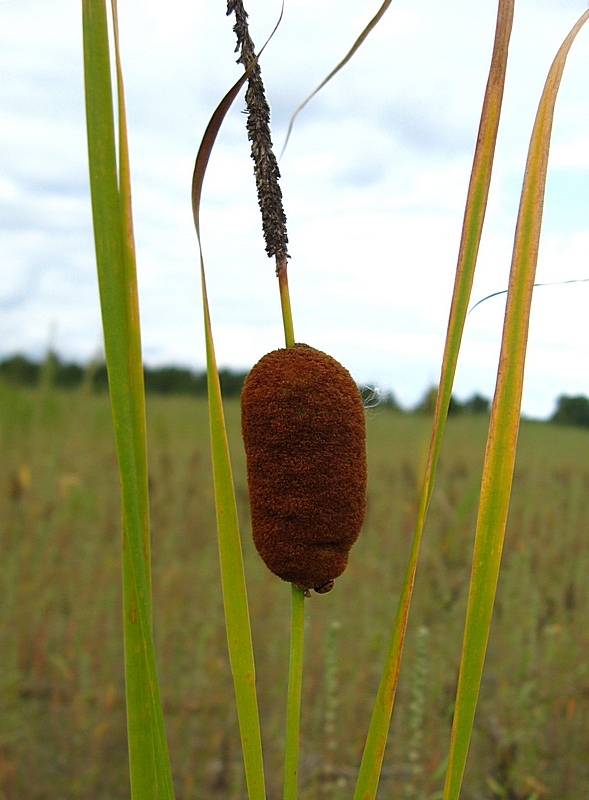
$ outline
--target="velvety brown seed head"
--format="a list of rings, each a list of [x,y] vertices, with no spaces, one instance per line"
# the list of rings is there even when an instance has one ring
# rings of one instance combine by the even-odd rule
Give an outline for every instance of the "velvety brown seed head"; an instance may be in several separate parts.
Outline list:
[[[367,469],[366,464],[364,411],[359,390],[348,371],[333,358],[307,345],[299,344],[294,347],[269,352],[253,368],[246,379],[241,397],[242,431],[246,454],[253,537],[257,550],[270,570],[283,579],[304,588],[324,585],[341,574],[347,565],[348,553],[358,536],[365,514]]]

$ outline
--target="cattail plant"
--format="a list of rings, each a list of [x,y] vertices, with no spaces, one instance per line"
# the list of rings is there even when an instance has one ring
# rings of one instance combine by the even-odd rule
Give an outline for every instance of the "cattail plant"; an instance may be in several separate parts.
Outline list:
[[[307,345],[295,345],[287,278],[287,241],[286,219],[279,182],[280,174],[273,148],[269,125],[270,112],[242,0],[229,0],[227,14],[234,13],[239,60],[249,72],[246,95],[247,123],[267,255],[275,257],[281,295],[286,347],[265,355],[252,370],[245,383],[242,395],[242,429],[246,453],[253,535],[257,550],[271,571],[306,594],[311,587],[325,594],[346,567],[349,551],[357,538],[364,519],[367,472],[365,450],[365,426],[361,395],[351,376],[335,359]]]
[[[192,196],[195,227],[200,236],[199,208],[206,165],[224,116],[247,81],[248,126],[268,254],[275,258],[287,346],[263,357],[249,377],[243,395],[243,433],[246,446],[254,539],[261,556],[273,572],[292,584],[291,642],[284,768],[284,800],[297,798],[298,752],[305,595],[311,586],[323,592],[342,572],[363,520],[366,476],[362,406],[352,379],[341,365],[308,345],[296,345],[288,289],[286,223],[269,132],[269,111],[263,95],[259,57],[247,31],[247,17],[242,2],[231,0],[227,9],[236,16],[235,28],[244,74],[221,101],[206,130],[193,173]],[[107,365],[122,491],[125,667],[132,798],[170,798],[174,796],[158,685],[152,625],[147,464],[143,382],[122,71],[118,43],[116,0],[112,0],[112,25],[118,98],[118,141],[116,145],[105,0],[83,0],[85,84],[92,205]],[[461,660],[443,798],[453,800],[459,796],[480,684],[500,563],[515,459],[530,307],[537,258],[552,121],[559,84],[570,47],[589,14],[588,10],[579,18],[554,59],[540,102],[531,138],[514,243],[500,359],[485,456]],[[484,220],[503,94],[514,0],[499,0],[495,38],[469,187],[428,458],[411,549],[400,598],[382,598],[397,609],[357,779],[354,800],[372,800],[376,794],[396,689],[423,528],[432,492]],[[208,304],[203,255],[200,259],[207,360],[209,409],[219,549],[228,648],[234,685],[249,800],[266,798],[249,613],[234,489]],[[347,62],[392,1],[386,0],[337,69]]]
[[[306,345],[296,345],[291,348],[277,350],[264,356],[248,375],[241,395],[242,429],[246,453],[253,535],[257,550],[270,570],[304,591],[313,588],[321,594],[331,589],[334,581],[345,569],[350,549],[358,537],[365,514],[366,468],[364,411],[360,393],[350,374],[334,358]]]

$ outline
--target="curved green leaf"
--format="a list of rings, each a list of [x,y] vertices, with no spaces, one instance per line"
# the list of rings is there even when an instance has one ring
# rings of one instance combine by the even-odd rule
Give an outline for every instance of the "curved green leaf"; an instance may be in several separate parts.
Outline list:
[[[531,138],[521,198],[512,261],[498,374],[484,464],[463,646],[444,796],[445,800],[458,799],[462,781],[481,679],[501,558],[516,452],[531,301],[535,275],[542,216],[549,148],[555,103],[567,56],[575,37],[589,16],[589,10],[583,14],[563,43],[551,67],[540,102]]]
[[[472,285],[487,202],[501,108],[509,42],[512,24],[514,0],[502,0],[499,6],[494,47],[481,117],[467,200],[455,282],[427,465],[411,551],[387,654],[363,755],[355,793],[354,800],[373,800],[376,794],[398,680],[408,615],[416,572],[420,543],[435,476],[450,399],[465,319]]]
[[[203,183],[210,155],[225,115],[256,64],[256,58],[219,104],[208,123],[196,158],[192,183],[192,207],[199,248],[207,363],[208,398],[218,539],[228,647],[233,679],[249,800],[265,800],[265,787],[259,717],[255,682],[255,670],[245,578],[234,487],[218,371],[214,347],[200,234],[200,203]]]

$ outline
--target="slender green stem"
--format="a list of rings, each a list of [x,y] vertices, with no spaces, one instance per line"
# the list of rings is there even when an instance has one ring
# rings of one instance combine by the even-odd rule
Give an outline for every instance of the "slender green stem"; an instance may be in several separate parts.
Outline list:
[[[304,625],[305,593],[292,584],[291,597],[291,637],[286,729],[284,780],[284,800],[297,800],[298,754],[302,679],[303,659]]]
[[[295,343],[295,339],[288,284],[287,269],[287,260],[285,256],[282,260],[277,258],[277,275],[279,283],[279,287],[286,347],[292,347]]]

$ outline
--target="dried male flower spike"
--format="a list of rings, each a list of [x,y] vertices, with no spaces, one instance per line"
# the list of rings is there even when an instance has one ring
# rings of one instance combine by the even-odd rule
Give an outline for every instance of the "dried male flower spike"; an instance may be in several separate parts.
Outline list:
[[[268,256],[276,256],[277,264],[286,262],[288,240],[285,214],[282,201],[282,194],[279,183],[280,173],[277,160],[273,151],[270,128],[270,110],[266,97],[259,62],[253,69],[248,81],[248,87],[245,97],[247,109],[247,121],[246,125],[251,146],[251,154],[254,161],[254,171],[262,220],[263,232]],[[235,13],[234,31],[237,38],[236,50],[240,50],[239,60],[247,69],[255,57],[255,48],[248,29],[248,16],[241,0],[228,0],[227,14]]]
[[[323,594],[345,569],[350,549],[358,537],[365,513],[367,477],[364,410],[360,393],[349,372],[332,357],[305,344],[298,344],[290,348],[276,350],[264,356],[253,368],[246,379],[241,396],[242,431],[246,454],[253,538],[259,554],[273,573],[303,589],[318,587]]]

